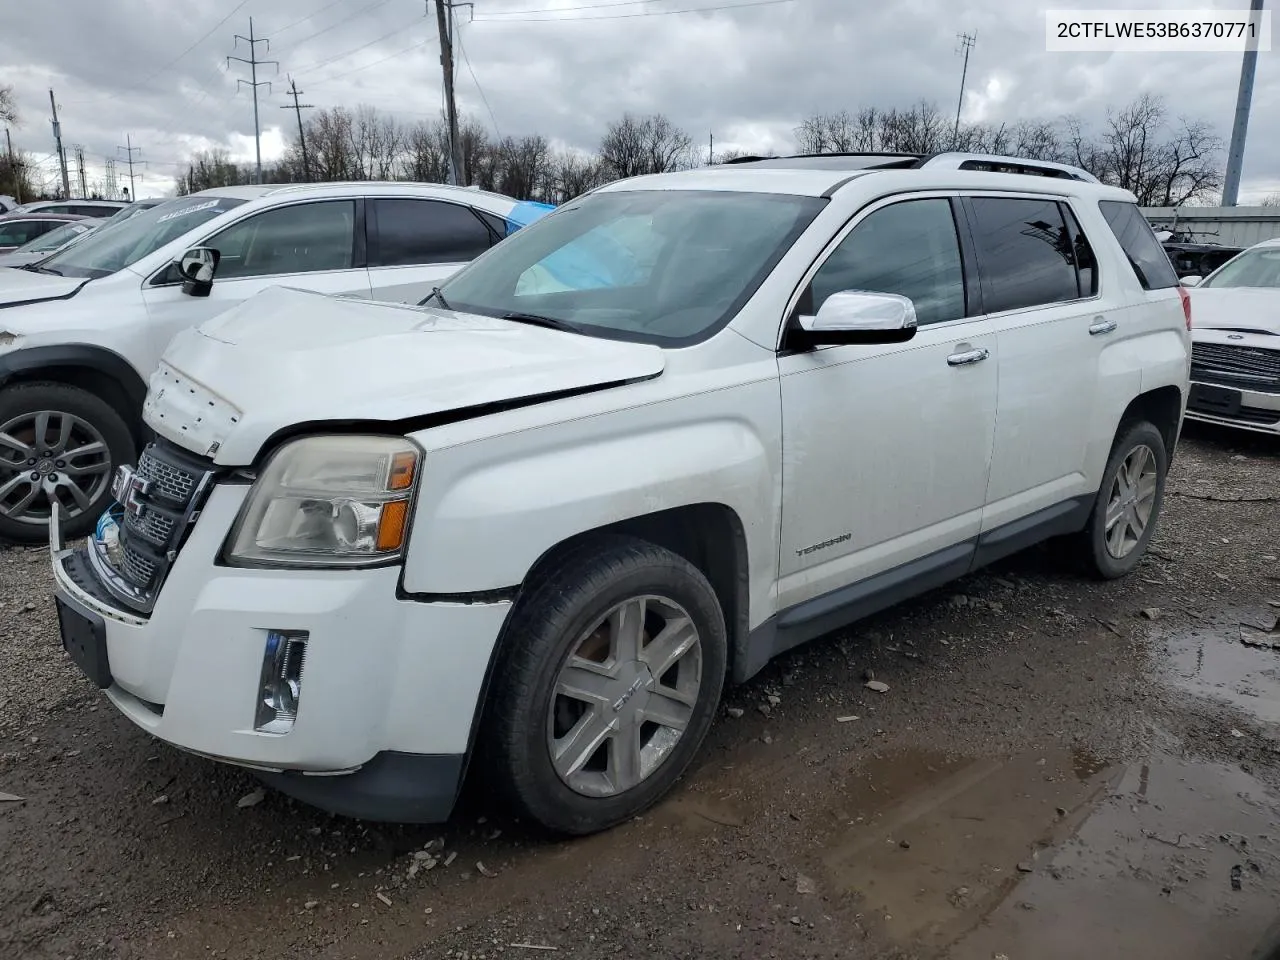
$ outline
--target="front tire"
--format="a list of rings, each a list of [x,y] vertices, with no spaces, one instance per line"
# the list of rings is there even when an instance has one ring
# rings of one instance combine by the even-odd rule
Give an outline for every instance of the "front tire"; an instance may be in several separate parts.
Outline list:
[[[53,500],[63,505],[61,530],[71,540],[89,534],[111,500],[110,483],[116,465],[132,461],[135,454],[133,437],[121,416],[101,398],[78,387],[57,383],[22,383],[0,390],[0,540],[18,543],[47,542]]]
[[[491,782],[518,812],[554,832],[579,835],[601,831],[638,815],[664,796],[685,771],[712,725],[726,673],[727,639],[723,613],[713,589],[699,570],[669,550],[635,539],[610,536],[571,551],[533,581],[507,626],[504,656],[495,678],[481,748]]]
[[[1169,459],[1163,436],[1153,424],[1143,421],[1123,425],[1117,441],[1113,447],[1091,515],[1079,541],[1080,555],[1089,573],[1102,579],[1115,579],[1129,574],[1143,558],[1155,530],[1162,505],[1168,471]]]

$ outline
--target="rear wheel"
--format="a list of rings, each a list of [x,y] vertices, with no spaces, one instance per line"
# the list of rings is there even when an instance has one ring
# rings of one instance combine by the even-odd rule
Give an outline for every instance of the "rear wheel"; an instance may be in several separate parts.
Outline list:
[[[1123,425],[1104,473],[1103,481],[1086,528],[1080,535],[1080,554],[1090,572],[1104,579],[1114,579],[1130,573],[1144,556],[1155,530],[1162,505],[1168,469],[1168,455],[1162,434],[1153,424],[1144,421]]]
[[[686,769],[710,729],[724,681],[727,647],[724,619],[716,595],[701,572],[672,552],[642,541],[613,537],[571,554],[535,582],[508,625],[506,654],[495,680],[483,749],[489,775],[518,811],[557,833],[584,834],[602,830],[641,813],[667,793]]]
[[[20,543],[45,542],[53,503],[62,505],[62,532],[72,539],[89,533],[110,501],[111,478],[117,464],[131,461],[135,454],[133,438],[121,416],[104,400],[80,388],[58,383],[19,384],[0,391],[0,539]]]

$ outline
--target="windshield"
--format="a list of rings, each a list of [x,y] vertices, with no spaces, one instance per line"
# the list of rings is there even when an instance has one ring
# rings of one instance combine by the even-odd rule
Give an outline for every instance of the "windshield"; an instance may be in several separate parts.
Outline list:
[[[511,236],[443,284],[440,294],[451,309],[498,317],[521,313],[601,336],[670,344],[700,339],[726,322],[743,304],[826,202],[820,198],[724,191],[671,191],[602,192],[570,203]]]
[[[198,196],[172,200],[139,212],[123,221],[101,226],[89,236],[48,258],[39,265],[42,270],[69,277],[96,278],[106,276],[132,264],[197,226],[245,202],[242,198]]]
[[[1280,288],[1280,247],[1268,247],[1246,251],[1228,262],[1201,283],[1201,287],[1227,288],[1244,287]]]
[[[141,213],[158,205],[148,201],[136,201],[124,207],[102,221],[102,226],[109,226],[131,218],[136,215]]]
[[[52,251],[57,249],[76,237],[88,232],[92,227],[71,221],[29,242],[14,252],[21,253],[36,253]]]

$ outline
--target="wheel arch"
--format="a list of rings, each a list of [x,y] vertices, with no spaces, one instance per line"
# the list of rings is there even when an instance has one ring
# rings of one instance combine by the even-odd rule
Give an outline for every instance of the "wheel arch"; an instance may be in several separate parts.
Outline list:
[[[1172,462],[1181,427],[1185,399],[1181,390],[1175,385],[1164,385],[1141,393],[1128,404],[1117,426],[1114,443],[1118,441],[1127,425],[1140,421],[1149,421],[1157,428],[1165,442],[1167,460]]]
[[[0,356],[0,388],[20,383],[47,382],[58,383],[83,389],[98,396],[115,410],[125,422],[139,449],[146,440],[146,429],[140,417],[148,386],[135,368],[122,356],[104,347],[87,344],[66,344],[26,348]]]
[[[742,520],[734,509],[721,503],[701,502],[632,517],[572,534],[545,550],[532,565],[511,599],[511,607],[493,649],[472,721],[467,754],[468,769],[474,756],[476,742],[488,712],[490,693],[505,650],[512,639],[508,628],[528,584],[565,557],[591,541],[616,536],[630,537],[667,548],[699,569],[709,581],[724,611],[728,641],[726,672],[730,680],[738,675],[736,665],[744,658],[749,629],[749,575],[747,538]]]

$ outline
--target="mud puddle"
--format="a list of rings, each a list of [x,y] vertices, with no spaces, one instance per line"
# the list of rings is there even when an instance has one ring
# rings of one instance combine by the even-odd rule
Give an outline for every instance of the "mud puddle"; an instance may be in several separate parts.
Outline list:
[[[1235,610],[1209,623],[1199,624],[1190,629],[1169,631],[1162,634],[1153,648],[1153,661],[1157,674],[1167,685],[1195,696],[1224,703],[1265,723],[1280,723],[1280,650],[1263,646],[1269,642],[1280,646],[1280,629],[1276,625],[1276,609],[1261,608]]]
[[[1249,958],[1280,915],[1280,799],[1237,767],[1185,761],[1159,752],[1139,763],[1113,766],[1080,750],[1057,749],[1004,759],[957,760],[929,753],[898,753],[870,762],[846,785],[845,802],[833,813],[813,871],[821,895],[844,906],[869,937],[886,940],[918,956],[971,960],[1068,960],[1160,956],[1163,960]]]

